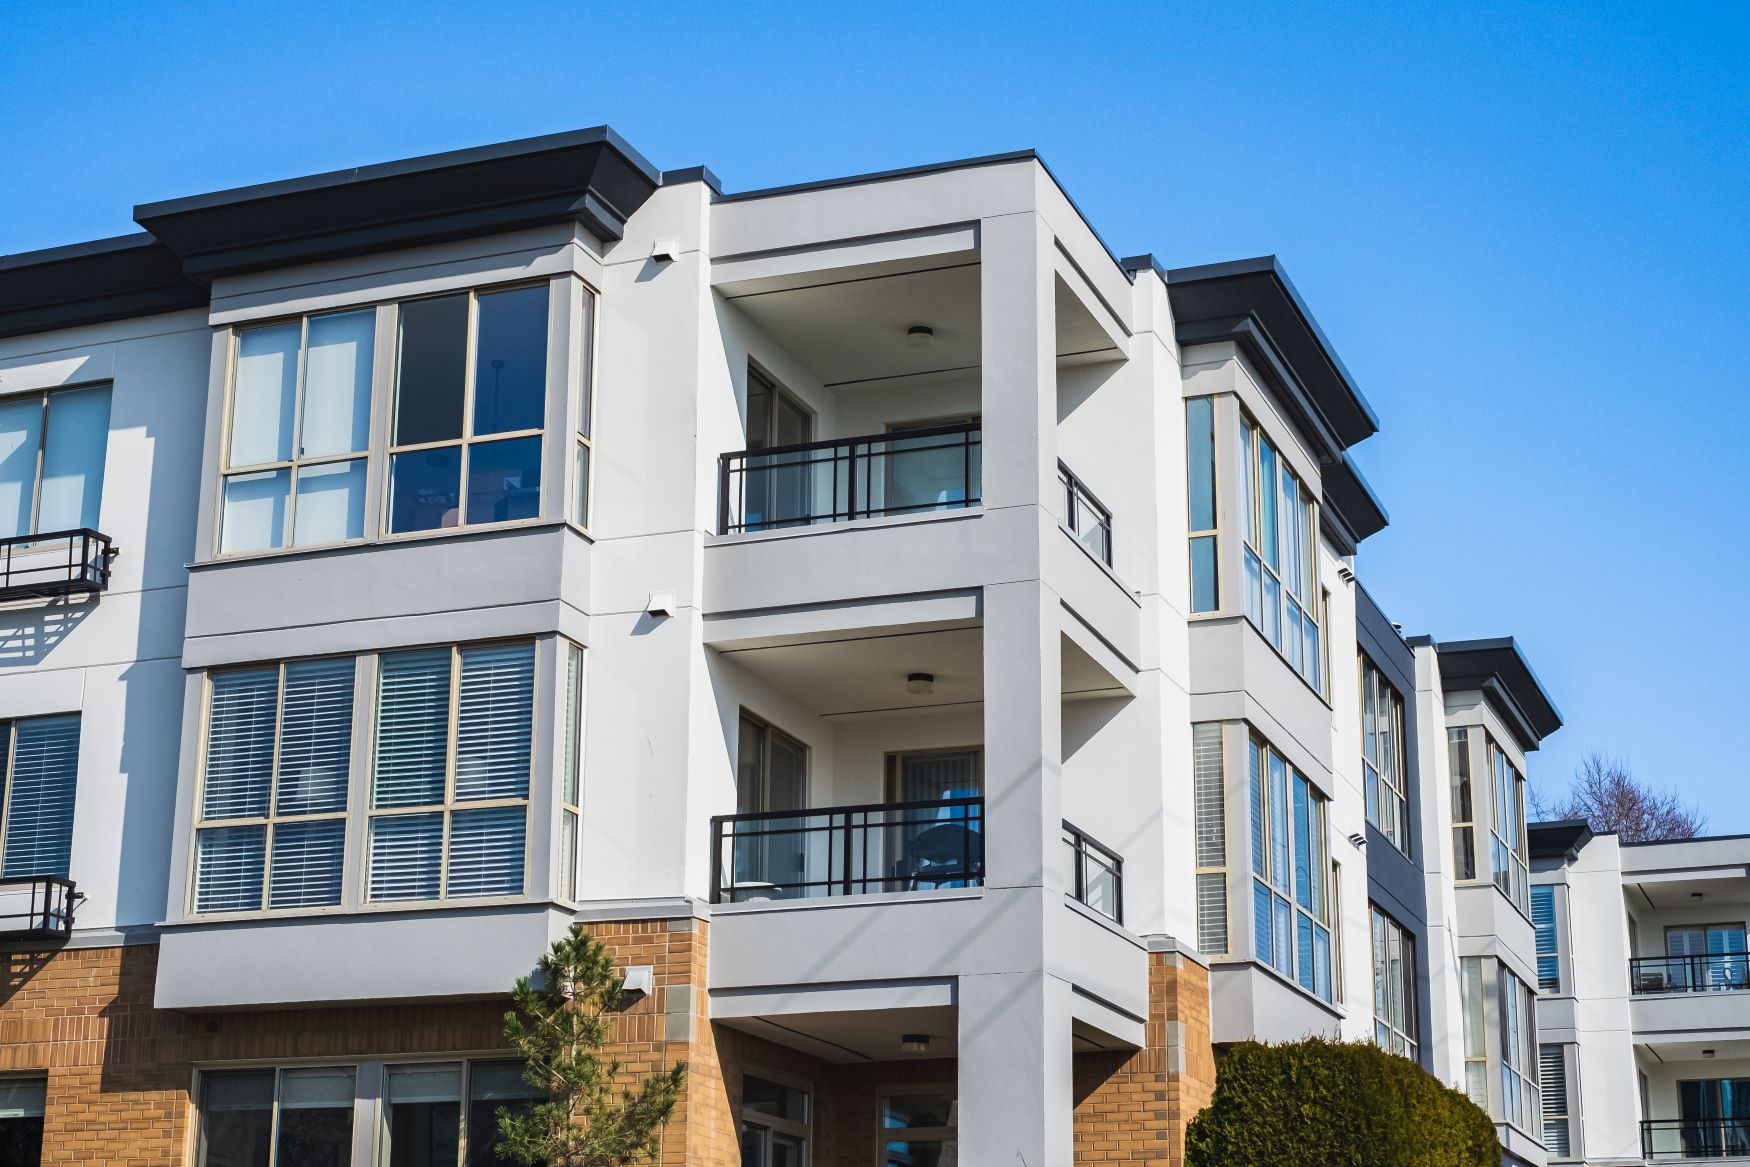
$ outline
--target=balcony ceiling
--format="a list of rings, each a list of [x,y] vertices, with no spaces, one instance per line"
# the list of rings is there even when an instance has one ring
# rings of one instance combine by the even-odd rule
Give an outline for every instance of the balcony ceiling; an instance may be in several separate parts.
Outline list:
[[[981,363],[980,265],[968,253],[930,258],[931,267],[894,271],[892,263],[819,274],[813,283],[791,276],[769,281],[748,281],[719,288],[728,302],[829,387],[847,389],[874,386],[894,378],[977,369]],[[1060,364],[1114,359],[1121,355],[1105,332],[1070,289],[1060,280],[1056,281],[1057,351]],[[932,347],[920,351],[907,344],[908,328],[922,324],[934,330]]]
[[[913,1008],[786,1014],[769,1021],[763,1018],[736,1018],[722,1023],[835,1063],[860,1063],[874,1061],[919,1060],[957,1057],[958,1016],[954,1006],[930,1006]],[[922,1033],[930,1037],[930,1049],[924,1053],[909,1053],[900,1048],[903,1035]]]
[[[845,717],[892,714],[941,707],[963,707],[983,702],[983,628],[973,626],[922,632],[870,630],[841,638],[724,651],[723,656],[822,717]],[[1124,695],[1124,690],[1096,661],[1066,639],[1062,641],[1062,692],[1065,699]],[[906,676],[917,671],[934,675],[934,691],[926,696],[906,692]]]

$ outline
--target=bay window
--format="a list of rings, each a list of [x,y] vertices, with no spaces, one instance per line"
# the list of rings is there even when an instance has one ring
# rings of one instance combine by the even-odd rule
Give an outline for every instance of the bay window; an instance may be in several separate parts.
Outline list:
[[[367,896],[373,902],[513,896],[524,892],[526,830],[530,784],[534,685],[534,645],[519,644],[434,648],[384,654],[379,661],[376,726],[367,850]]]
[[[1477,727],[1455,727],[1448,730],[1456,879],[1460,881],[1493,881],[1523,915],[1531,916],[1525,777],[1486,731]],[[1481,816],[1486,816],[1489,846],[1485,870],[1480,845]]]
[[[541,285],[484,293],[456,293],[401,304],[389,458],[388,531],[398,533],[527,519],[539,515],[542,431],[546,400],[548,287]]]
[[[110,386],[101,385],[58,390],[0,399],[0,539],[98,527],[110,414]]]
[[[1502,1118],[1539,1138],[1542,1107],[1539,1087],[1533,1012],[1534,994],[1528,986],[1503,965],[1497,965],[1499,1002],[1498,1021],[1500,1031],[1501,1057]]]
[[[221,554],[345,542],[363,538],[367,455],[376,316],[374,307],[239,330],[235,338],[227,440],[224,445],[220,537]]]
[[[1397,922],[1376,907],[1370,907],[1370,917],[1374,999],[1375,1039],[1380,1046],[1414,1060],[1417,1055],[1417,1004],[1414,940]]]
[[[1406,793],[1403,698],[1369,659],[1361,656],[1365,798],[1367,821],[1405,855],[1410,851],[1409,819]]]
[[[1524,914],[1530,915],[1529,890],[1528,843],[1525,810],[1525,779],[1492,740],[1487,740],[1488,772],[1492,777],[1491,862],[1495,883]]]
[[[1314,689],[1322,692],[1324,651],[1320,630],[1323,620],[1322,592],[1318,582],[1318,532],[1316,503],[1298,475],[1256,424],[1242,414],[1238,455],[1241,518],[1244,609],[1247,617]]]
[[[208,913],[327,907],[341,903],[352,733],[355,660],[344,656],[214,673],[208,687],[205,742],[195,838],[194,911]]]
[[[1254,956],[1324,1001],[1332,1001],[1334,992],[1329,884],[1330,868],[1326,830],[1326,799],[1277,752],[1253,737],[1248,748],[1253,872]]]

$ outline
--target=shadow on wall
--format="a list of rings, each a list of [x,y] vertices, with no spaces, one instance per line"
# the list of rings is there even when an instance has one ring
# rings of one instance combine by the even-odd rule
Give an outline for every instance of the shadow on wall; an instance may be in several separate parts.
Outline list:
[[[0,667],[28,666],[43,663],[52,651],[82,622],[90,615],[100,601],[96,596],[74,600],[58,600],[39,605],[0,610]]]

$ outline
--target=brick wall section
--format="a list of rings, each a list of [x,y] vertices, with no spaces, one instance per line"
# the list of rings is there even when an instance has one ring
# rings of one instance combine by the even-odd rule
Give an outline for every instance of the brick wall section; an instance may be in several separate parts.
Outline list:
[[[319,1058],[338,1061],[503,1051],[502,1018],[508,999],[460,1003],[183,1014],[153,1009],[157,945],[64,950],[48,958],[0,954],[0,1071],[47,1071],[44,1165],[104,1162],[124,1167],[179,1167],[190,1160],[193,1077],[195,1064]],[[616,1017],[612,1050],[631,1074],[684,1058],[697,1061],[697,1072],[664,1140],[664,1165],[735,1163],[737,1158],[691,1155],[687,1119],[704,1111],[704,1125],[722,1127],[721,1082],[712,1057],[698,1057],[690,1036],[705,1031],[703,986],[705,925],[684,919],[593,925],[621,965],[652,964],[658,990]],[[692,1016],[674,1020],[669,1009],[684,1008]]]
[[[1208,970],[1174,953],[1150,953],[1150,1015],[1145,1027],[1145,1048],[1131,1053],[1081,1053],[1075,1057],[1075,1159],[1078,1164],[1157,1164],[1179,1167],[1184,1163],[1184,1131],[1191,1118],[1208,1103],[1214,1090],[1215,1066],[1210,1036]]]

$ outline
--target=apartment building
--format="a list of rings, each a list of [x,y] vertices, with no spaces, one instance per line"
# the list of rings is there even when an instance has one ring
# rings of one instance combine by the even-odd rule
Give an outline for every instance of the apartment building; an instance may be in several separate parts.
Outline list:
[[[1114,256],[1031,152],[735,194],[703,168],[663,172],[602,128],[137,206],[140,235],[0,259],[1,714],[7,747],[0,903],[12,905],[0,1015],[0,1132],[25,1163],[488,1164],[492,1114],[529,1096],[500,1032],[507,988],[575,920],[609,943],[630,979],[615,1050],[633,1069],[687,1059],[690,1082],[661,1150],[665,1164],[1176,1163],[1225,1044],[1318,1034],[1379,1040],[1488,1104],[1515,1160],[1542,1164],[1535,1066],[1512,1038],[1467,1045],[1468,1026],[1528,1025],[1536,976],[1522,795],[1525,753],[1560,722],[1512,642],[1407,642],[1354,579],[1358,546],[1387,522],[1349,453],[1380,423],[1273,258],[1180,269]]]
[[[1545,995],[1539,1006],[1541,1058],[1545,1067],[1545,1109],[1551,1159],[1591,1164],[1750,1160],[1750,979],[1746,975],[1746,924],[1750,917],[1750,839],[1714,837],[1636,844],[1593,833],[1581,822],[1538,823],[1533,832],[1539,973]]]

